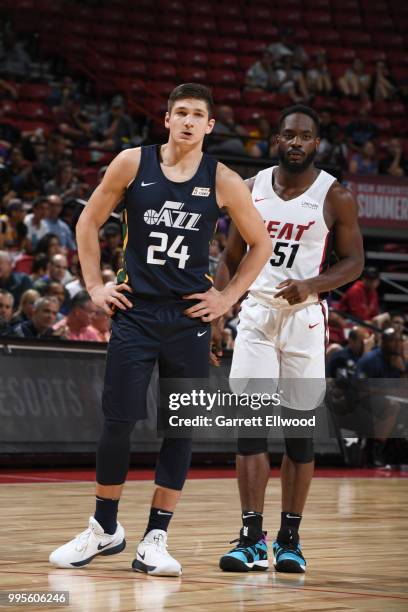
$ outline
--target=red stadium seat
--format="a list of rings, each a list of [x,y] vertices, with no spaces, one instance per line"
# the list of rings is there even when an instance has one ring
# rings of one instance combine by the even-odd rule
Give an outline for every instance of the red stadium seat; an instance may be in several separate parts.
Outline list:
[[[188,3],[187,8],[188,12],[195,15],[200,16],[212,16],[214,12],[214,8],[211,2],[199,1],[201,2],[192,2]]]
[[[167,99],[170,93],[176,85],[174,81],[150,81],[146,83],[146,89],[155,93],[163,96]]]
[[[5,100],[0,100],[0,107],[3,115],[7,117],[11,117],[15,116],[18,117],[20,113],[19,108],[19,107],[16,102],[12,100],[4,99]]]
[[[176,69],[174,65],[170,63],[159,62],[154,64],[150,62],[147,66],[147,74],[153,79],[162,80],[169,80],[176,79],[177,73]]]
[[[148,56],[148,50],[147,46],[140,42],[136,42],[134,45],[128,44],[121,44],[120,48],[120,52],[119,54],[121,58],[129,60],[134,59],[146,59]]]
[[[256,108],[251,108],[239,107],[235,109],[235,118],[238,124],[245,124],[247,125],[256,123],[260,117],[264,117],[266,115],[263,111]]]
[[[247,26],[245,22],[236,20],[224,19],[226,20],[218,20],[218,30],[221,35],[235,36],[240,37],[244,37],[247,33]]]
[[[134,76],[144,76],[146,73],[146,63],[142,61],[132,60],[133,61],[127,60],[122,60],[117,62],[117,72],[122,75],[129,77]]]
[[[263,6],[254,6],[250,5],[244,12],[246,21],[260,22],[269,21],[274,22],[274,12],[273,8],[267,5]]]
[[[163,29],[168,30],[185,30],[187,26],[187,22],[185,17],[183,14],[171,13],[163,13],[158,17],[159,24]]]
[[[207,80],[207,70],[198,66],[197,67],[193,66],[185,66],[178,69],[178,75],[182,82],[188,83],[189,82],[198,82],[205,83]]]
[[[369,47],[372,43],[371,37],[369,33],[362,31],[342,31],[341,36],[342,40],[347,46],[364,47]],[[378,42],[376,39],[376,44]]]
[[[261,56],[267,45],[264,41],[254,40],[239,40],[238,43],[239,51],[243,54],[248,54],[246,55],[252,54]]]
[[[366,30],[394,30],[394,25],[393,20],[386,15],[373,15],[369,14],[364,17],[364,22]]]
[[[111,24],[107,25],[99,23],[94,23],[91,28],[89,33],[89,27],[88,30],[88,36],[89,34],[94,38],[106,40],[107,39],[117,40],[119,36],[119,27]]]
[[[20,116],[24,117],[28,119],[34,118],[38,118],[44,121],[48,121],[53,122],[54,118],[52,113],[49,107],[43,104],[32,102],[20,102],[18,107],[19,109]]]
[[[27,274],[31,274],[32,270],[32,265],[34,260],[34,256],[30,255],[22,254],[16,259],[13,270],[15,272]]]
[[[210,37],[208,40],[209,46],[212,50],[217,52],[232,53],[236,53],[238,49],[238,41],[234,38],[228,38],[222,37],[216,36],[218,37]]]
[[[210,86],[215,86],[215,85],[236,87],[237,83],[237,73],[229,70],[221,70],[218,69],[214,70],[209,70],[208,73],[209,82]]]
[[[182,1],[183,0],[159,0],[158,4],[158,8],[162,11],[167,11],[183,13],[185,9],[184,5]]]
[[[272,24],[264,24],[256,22],[249,22],[248,27],[249,31],[253,38],[257,40],[258,42],[263,41],[267,44],[270,44],[277,39],[278,33],[277,27]]]
[[[222,103],[227,104],[232,106],[236,106],[242,102],[242,98],[240,90],[228,88],[216,87],[213,91],[213,95],[215,103],[218,104]]]
[[[250,107],[269,107],[274,105],[276,94],[270,92],[245,90],[242,95],[243,101]]]
[[[88,67],[92,69],[99,77],[105,77],[109,75],[117,75],[117,66],[116,61],[110,58],[102,56],[97,55],[93,55],[88,57]]]
[[[243,55],[239,57],[239,65],[242,70],[246,72],[247,72],[250,67],[256,62],[260,59],[258,55]]]
[[[378,61],[386,61],[387,55],[382,49],[359,49],[356,55],[364,62],[368,64],[370,63],[374,63]]]
[[[375,44],[382,48],[386,50],[393,48],[397,48],[402,49],[404,48],[404,42],[403,37],[395,32],[391,35],[388,33],[375,32]]]
[[[346,71],[350,68],[351,64],[350,62],[345,63],[347,62],[342,63],[338,62],[340,63],[330,63],[329,65],[329,69],[331,74],[334,79],[337,79],[343,76]]]
[[[176,49],[167,47],[156,47],[151,49],[150,56],[151,59],[156,62],[177,62],[177,53]]]
[[[179,41],[179,45],[181,48],[185,48],[189,50],[204,50],[204,51],[208,50],[208,41],[207,37],[199,35],[195,36],[196,35],[182,35]],[[189,52],[188,50],[184,52]]]
[[[211,34],[209,33],[215,34],[217,30],[215,21],[213,17],[199,16],[192,16],[189,20],[188,25],[188,29],[194,31],[198,31],[199,35],[206,34]]]
[[[356,12],[342,12],[336,13],[333,17],[333,22],[336,27],[342,29],[353,30],[362,28],[362,21],[360,15]]]
[[[218,19],[221,19],[225,18],[234,20],[240,18],[242,14],[242,10],[238,3],[236,4],[220,4],[216,8],[216,14]]]
[[[141,28],[136,30],[132,26],[122,27],[121,36],[121,40],[120,44],[125,44],[129,45],[136,44],[148,44],[150,39],[149,31]]]
[[[181,63],[192,65],[191,64],[207,67],[208,65],[208,59],[207,54],[201,51],[193,49],[195,50],[190,50],[182,55],[180,58]]]
[[[63,31],[68,35],[89,36],[89,24],[86,22],[81,20],[77,21],[68,21],[68,20],[64,22]]]
[[[393,70],[393,75],[397,82],[406,81],[408,78],[408,67],[403,67],[397,68],[399,67],[394,67]]]
[[[308,11],[303,13],[303,17],[302,21],[310,28],[323,27],[331,27],[331,16],[330,12],[324,11],[317,11],[310,8],[312,7],[308,7],[309,9]]]
[[[342,113],[355,116],[356,115],[357,115],[361,107],[361,103],[359,100],[355,100],[347,98],[343,98],[340,105],[341,111]]]
[[[175,48],[179,45],[179,33],[170,31],[153,31],[150,36],[150,40],[152,47],[163,47],[165,46]],[[183,35],[180,36],[183,37]]]
[[[391,65],[395,65],[400,66],[408,65],[408,51],[390,50],[389,50],[386,57]]]
[[[310,29],[310,41],[319,41],[319,45],[324,46],[322,47],[329,46],[334,46],[338,47],[341,43],[339,33],[331,28],[323,29],[325,28],[321,28],[317,30],[313,29],[314,30]]]
[[[31,100],[46,101],[49,97],[51,93],[51,89],[49,85],[43,84],[26,83],[22,83],[19,88],[19,99]]]
[[[355,57],[355,51],[353,48],[341,47],[331,47],[327,51],[328,58],[330,62],[352,62]]]
[[[391,122],[389,118],[387,117],[377,117],[375,121],[376,124],[379,130],[383,135],[392,133],[391,132]]]
[[[208,53],[207,55],[208,59],[208,63],[211,68],[221,68],[236,69],[238,65],[236,56],[231,54],[217,53]]]

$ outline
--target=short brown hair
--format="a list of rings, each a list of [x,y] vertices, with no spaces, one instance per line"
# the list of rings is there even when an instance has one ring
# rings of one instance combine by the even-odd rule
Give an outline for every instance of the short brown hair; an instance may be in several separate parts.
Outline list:
[[[170,113],[175,102],[181,99],[192,98],[205,101],[208,110],[209,118],[212,118],[214,110],[214,104],[211,89],[204,85],[193,83],[186,83],[178,86],[171,91],[168,101],[168,112]]]

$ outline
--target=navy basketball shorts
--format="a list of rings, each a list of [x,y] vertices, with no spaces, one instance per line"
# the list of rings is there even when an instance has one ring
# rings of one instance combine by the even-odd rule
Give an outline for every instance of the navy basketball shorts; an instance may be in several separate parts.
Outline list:
[[[199,319],[190,319],[182,312],[194,303],[186,300],[168,301],[159,301],[136,298],[132,296],[133,307],[124,311],[118,310],[112,318],[112,332],[108,347],[102,406],[105,418],[126,421],[139,421],[147,418],[146,395],[154,365],[158,362],[160,378],[179,379],[185,378],[198,379],[207,379],[209,375],[209,359],[211,328],[210,324],[204,323]]]

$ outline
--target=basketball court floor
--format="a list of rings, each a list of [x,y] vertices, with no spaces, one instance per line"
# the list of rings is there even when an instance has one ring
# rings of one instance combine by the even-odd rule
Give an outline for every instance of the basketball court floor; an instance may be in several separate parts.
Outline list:
[[[66,610],[82,612],[106,612],[181,610],[196,612],[311,611],[407,611],[408,604],[408,474],[401,472],[318,470],[314,479],[301,528],[302,543],[308,566],[306,575],[278,574],[270,567],[269,571],[260,573],[225,573],[218,569],[218,558],[233,546],[228,542],[237,537],[240,525],[240,513],[234,471],[229,469],[213,471],[193,469],[169,531],[169,550],[184,565],[181,578],[155,578],[132,572],[131,567],[136,545],[144,530],[152,489],[152,471],[132,471],[120,506],[119,519],[126,529],[127,549],[117,556],[96,558],[87,568],[67,570],[53,568],[47,561],[49,552],[86,528],[88,518],[94,511],[93,471],[0,471],[0,591],[27,592],[69,591],[69,605],[10,605],[3,597],[0,610]],[[264,519],[270,542],[276,533],[280,512],[280,485],[277,470],[273,470],[269,484]]]

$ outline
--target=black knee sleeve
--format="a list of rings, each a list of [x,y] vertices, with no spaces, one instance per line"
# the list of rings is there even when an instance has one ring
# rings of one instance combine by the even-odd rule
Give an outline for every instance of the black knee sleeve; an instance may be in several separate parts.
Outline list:
[[[237,454],[246,456],[253,455],[264,453],[268,452],[267,443],[267,437],[263,438],[238,438],[237,445]]]
[[[314,445],[313,438],[285,438],[286,455],[293,461],[297,463],[308,463],[314,460]]]
[[[162,443],[156,467],[155,483],[156,485],[176,490],[182,490],[191,461],[192,449],[192,439],[184,439],[164,438]]]
[[[135,424],[134,422],[119,421],[107,419],[104,423],[102,434],[98,445],[96,457],[96,479],[99,484],[106,485],[112,485],[121,484],[125,481],[129,466],[130,446],[130,436]]]

